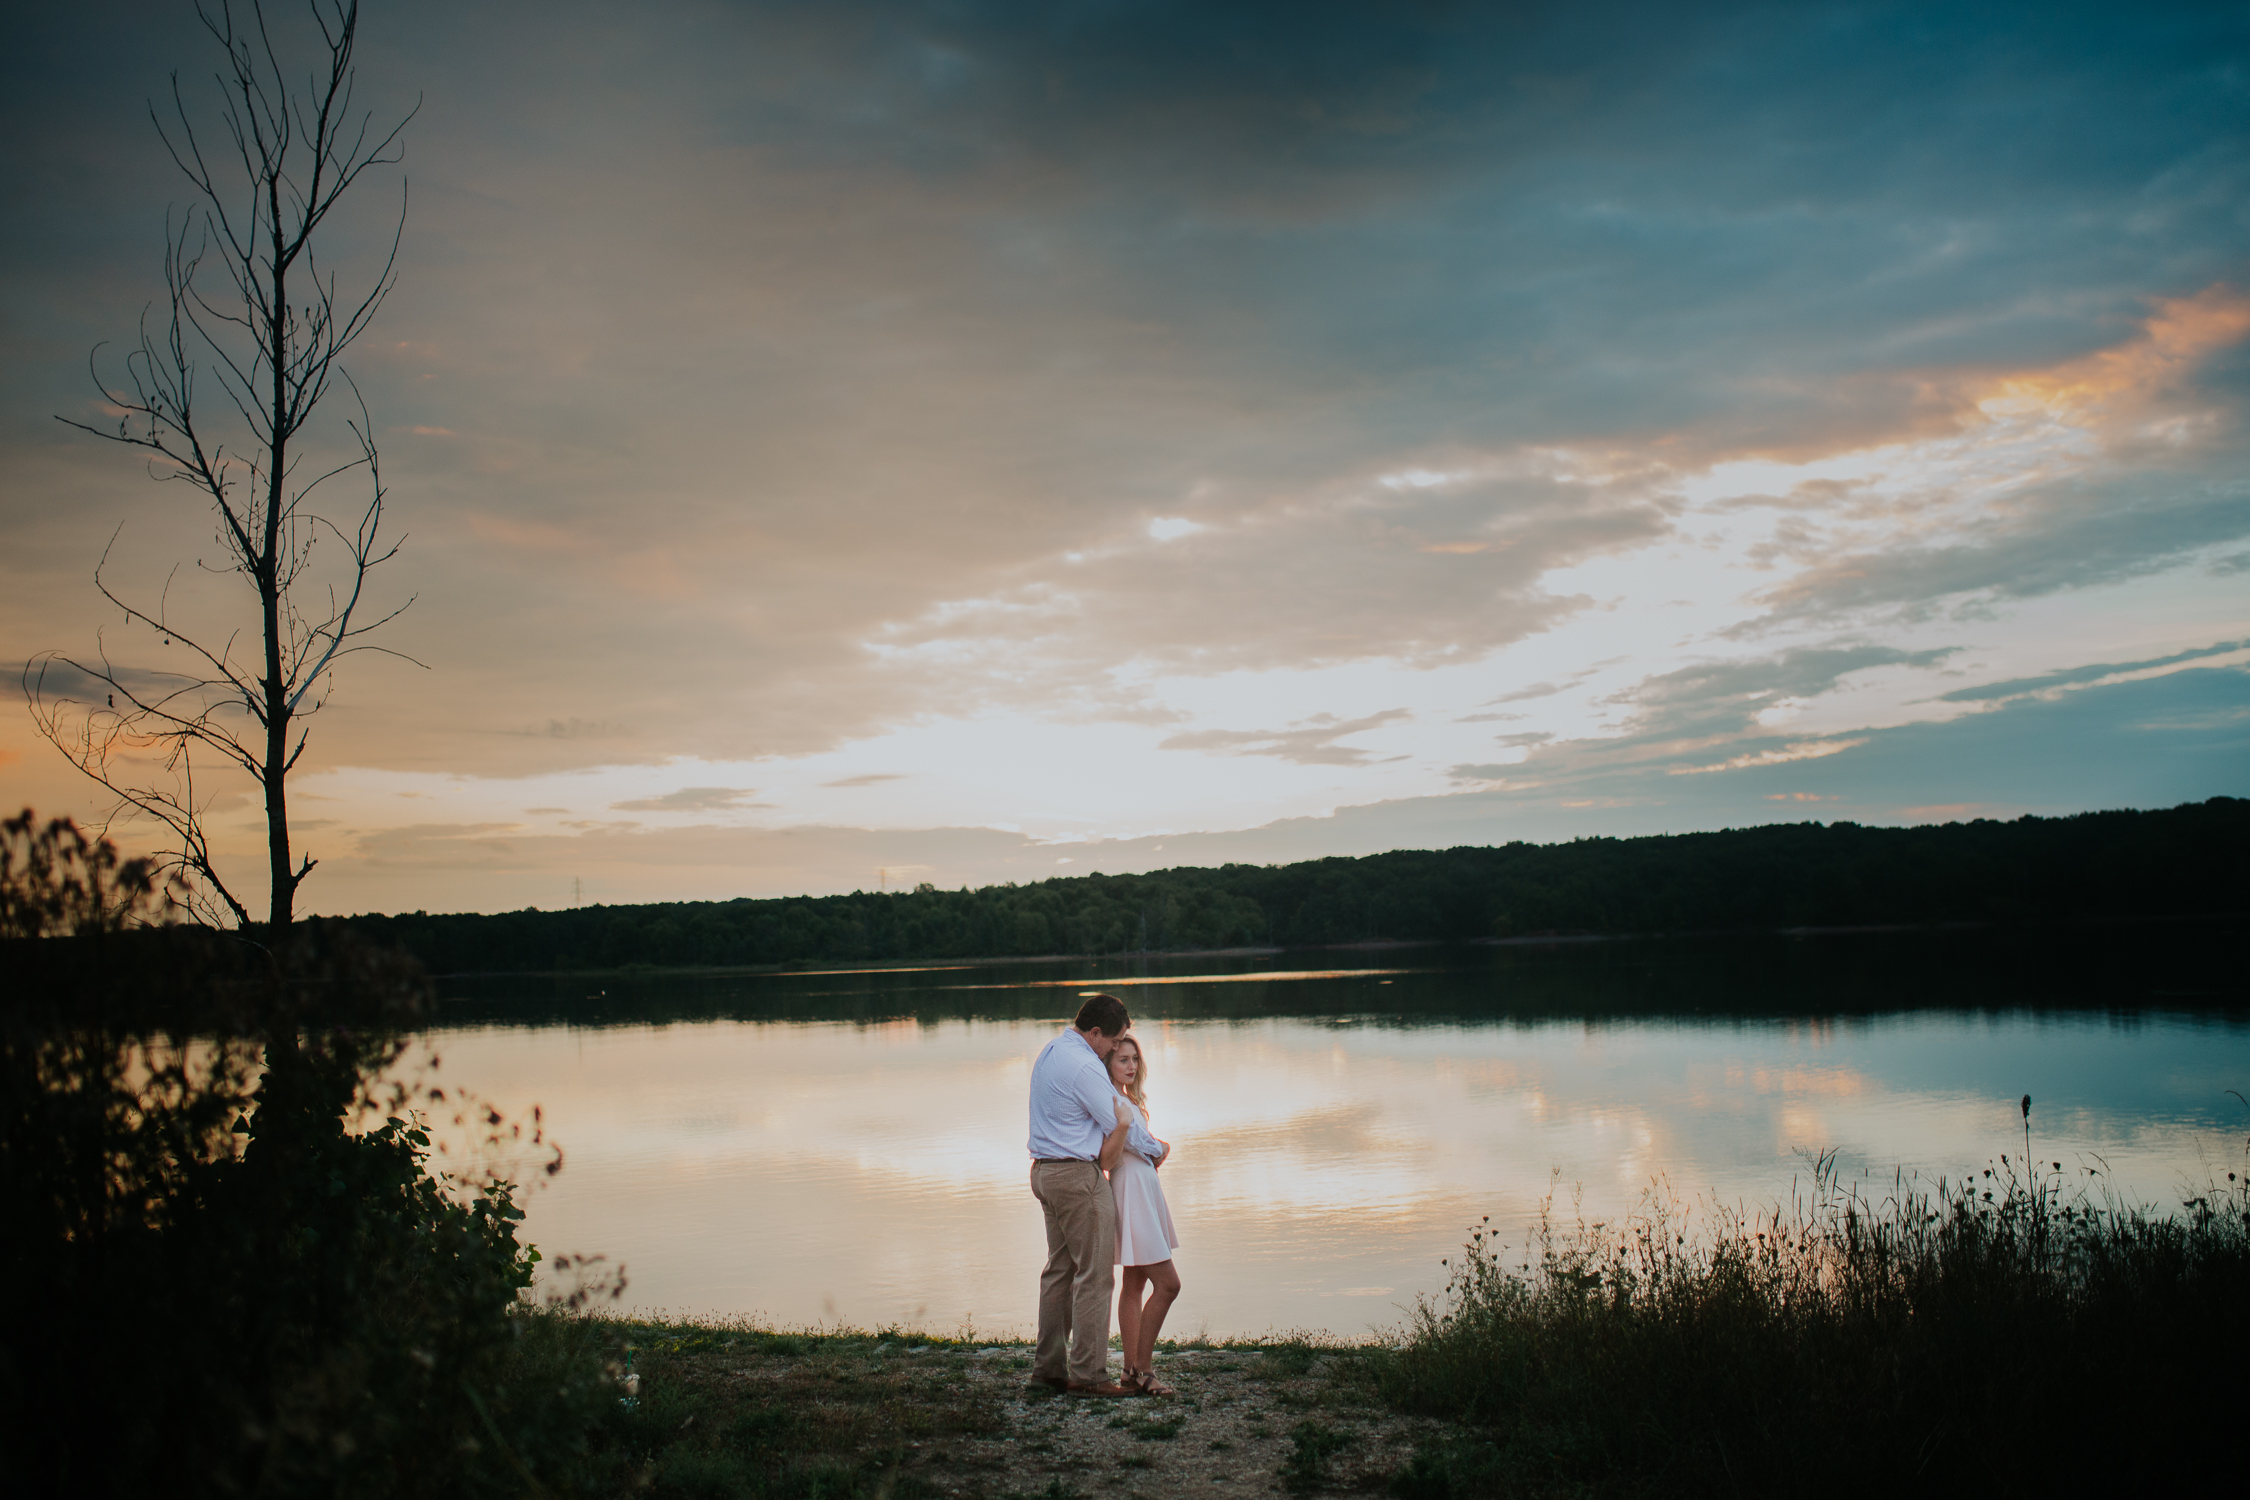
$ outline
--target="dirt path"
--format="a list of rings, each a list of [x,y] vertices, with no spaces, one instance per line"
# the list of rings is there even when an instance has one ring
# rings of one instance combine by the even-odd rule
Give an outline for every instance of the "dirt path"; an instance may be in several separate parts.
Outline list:
[[[1060,1395],[1029,1380],[1030,1350],[1021,1344],[969,1346],[896,1339],[713,1335],[668,1355],[660,1338],[649,1357],[650,1395],[676,1382],[704,1429],[731,1448],[756,1450],[767,1463],[880,1462],[904,1491],[1003,1500],[1012,1497],[1242,1496],[1378,1490],[1436,1424],[1397,1417],[1375,1403],[1356,1350],[1287,1345],[1181,1349],[1158,1357],[1158,1375],[1179,1390],[1172,1398],[1106,1399]]]

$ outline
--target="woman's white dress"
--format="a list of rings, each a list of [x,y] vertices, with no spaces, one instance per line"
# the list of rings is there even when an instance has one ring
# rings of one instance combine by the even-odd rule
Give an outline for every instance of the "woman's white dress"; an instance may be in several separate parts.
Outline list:
[[[1118,1236],[1117,1264],[1128,1266],[1151,1265],[1171,1259],[1178,1242],[1156,1169],[1148,1160],[1128,1148],[1110,1178],[1115,1201]],[[1145,1116],[1127,1099],[1127,1106],[1145,1130]]]

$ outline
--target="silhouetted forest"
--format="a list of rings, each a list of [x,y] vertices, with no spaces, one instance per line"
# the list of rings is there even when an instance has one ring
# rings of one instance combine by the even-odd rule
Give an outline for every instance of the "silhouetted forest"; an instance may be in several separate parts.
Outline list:
[[[1708,833],[1387,853],[1274,866],[1232,865],[1114,876],[1098,874],[973,889],[615,906],[491,914],[361,916],[351,924],[379,943],[400,945],[438,973],[779,964],[1176,951],[1249,946],[1308,946],[1391,940],[1470,940],[1554,935],[1718,931],[1945,922],[2054,921],[2242,912],[2250,908],[2250,801],[2224,797],[2170,809],[1895,828],[1801,822]]]

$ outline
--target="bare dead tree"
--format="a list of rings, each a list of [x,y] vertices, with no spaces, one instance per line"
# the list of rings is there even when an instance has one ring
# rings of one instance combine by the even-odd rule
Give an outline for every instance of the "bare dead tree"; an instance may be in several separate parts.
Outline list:
[[[213,509],[222,561],[199,568],[239,579],[257,598],[255,657],[243,649],[245,632],[175,628],[171,577],[155,600],[130,601],[110,586],[106,548],[95,584],[132,630],[185,650],[188,670],[137,670],[113,660],[105,637],[90,661],[49,653],[27,663],[23,684],[38,726],[76,766],[117,798],[109,818],[152,817],[171,832],[170,866],[192,877],[202,920],[249,927],[251,908],[216,868],[207,817],[212,795],[197,773],[213,757],[250,775],[263,789],[270,885],[268,924],[277,933],[292,921],[296,891],[318,861],[304,855],[293,869],[287,779],[306,748],[308,720],[326,701],[340,659],[374,647],[363,640],[407,606],[375,614],[365,598],[370,575],[398,551],[383,535],[385,492],[368,408],[340,362],[392,291],[405,216],[405,183],[387,255],[366,290],[345,295],[320,253],[334,208],[369,170],[399,163],[401,135],[414,109],[385,131],[353,106],[358,0],[306,0],[323,47],[299,89],[258,0],[239,18],[230,0],[197,1],[198,18],[226,54],[215,130],[199,131],[175,72],[170,120],[150,107],[159,137],[197,196],[178,224],[168,212],[164,266],[170,314],[155,331],[144,312],[138,347],[125,361],[128,390],[111,388],[90,358],[95,383],[117,421],[114,431],[59,417],[66,424],[147,453],[153,477],[185,484]],[[307,424],[340,383],[357,409],[324,457]],[[315,509],[347,474],[365,489],[341,511]]]

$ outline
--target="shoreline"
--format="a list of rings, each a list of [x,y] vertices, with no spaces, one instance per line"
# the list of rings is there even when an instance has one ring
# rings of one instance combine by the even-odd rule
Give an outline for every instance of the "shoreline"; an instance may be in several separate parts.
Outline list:
[[[722,1471],[736,1471],[747,1488],[779,1468],[826,1482],[820,1493],[982,1497],[1082,1495],[1112,1485],[1210,1500],[1314,1491],[1376,1492],[1411,1465],[1416,1450],[1461,1439],[1460,1424],[1396,1412],[1382,1403],[1367,1369],[1383,1345],[1294,1335],[1252,1340],[1166,1339],[1158,1344],[1155,1372],[1178,1392],[1170,1397],[1069,1397],[1031,1381],[1028,1341],[897,1328],[775,1328],[750,1319],[651,1318],[603,1313],[562,1314],[526,1307],[521,1315],[597,1345],[614,1380],[639,1376],[621,1422],[638,1471],[615,1476],[669,1492],[695,1474],[723,1489]],[[1122,1368],[1112,1337],[1111,1371]]]
[[[2089,919],[2043,918],[2016,921],[1976,920],[1619,932],[1559,932],[1505,937],[1381,940],[1347,943],[1136,951],[1108,954],[1059,953],[957,958],[925,958],[863,963],[812,961],[767,965],[624,965],[606,968],[454,970],[429,974],[434,981],[499,979],[766,978],[923,973],[1060,963],[1126,963],[1324,953],[1372,953],[1443,948],[1530,949],[1734,939],[1838,937],[1985,932],[2036,933],[2051,929],[2112,931],[2137,927],[2179,927],[2250,922],[2250,912],[2220,911],[2164,914],[2122,914]]]

